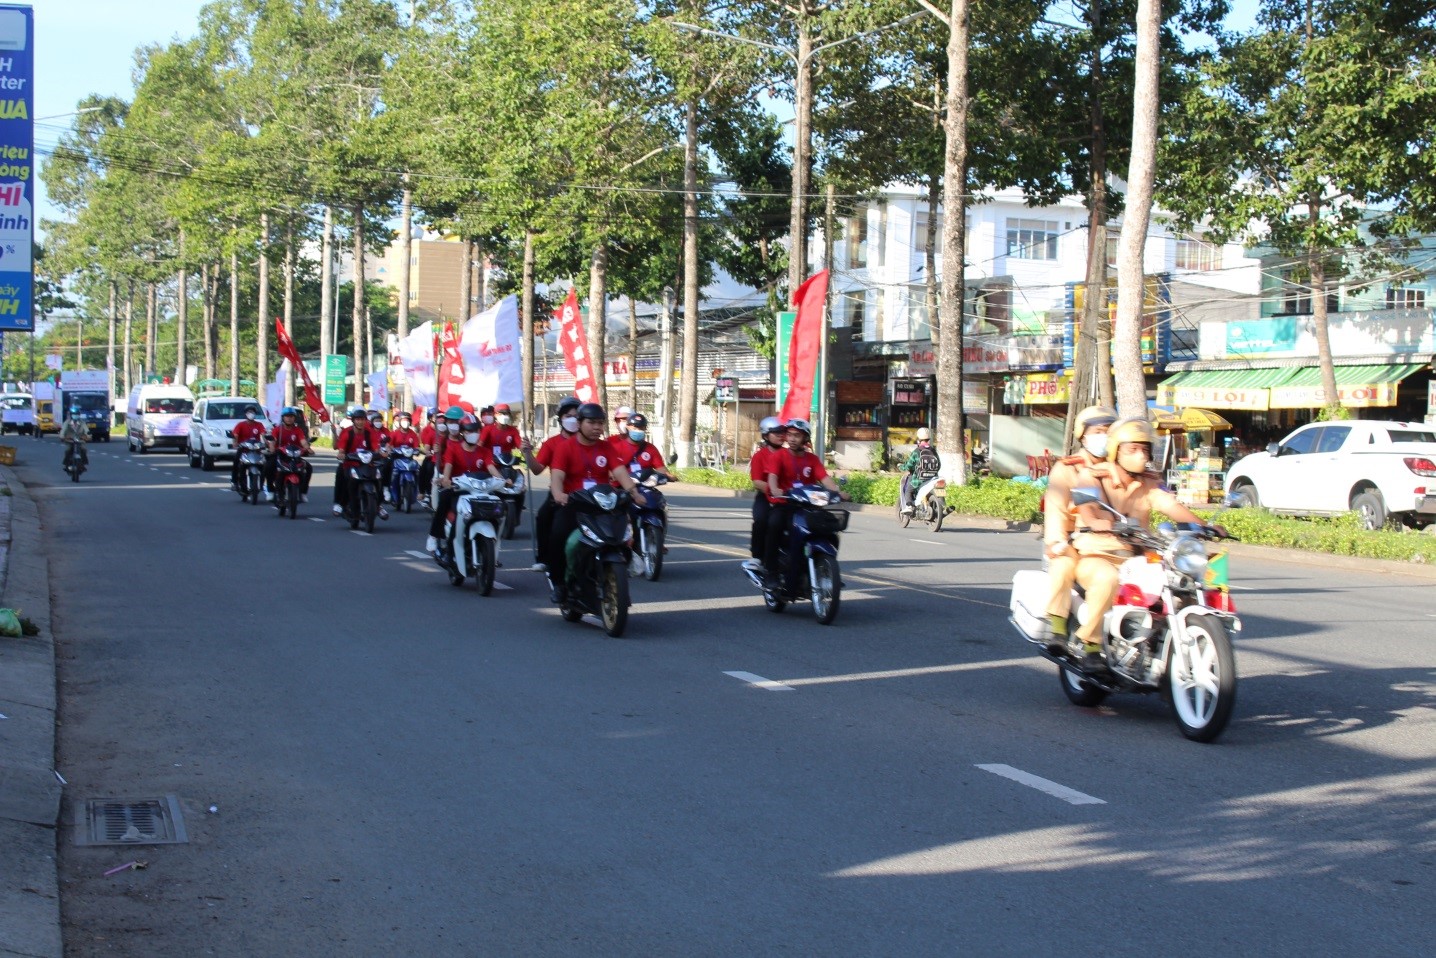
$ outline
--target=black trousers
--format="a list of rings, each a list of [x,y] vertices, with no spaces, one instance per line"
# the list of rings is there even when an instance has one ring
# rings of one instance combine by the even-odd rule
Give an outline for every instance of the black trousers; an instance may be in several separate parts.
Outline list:
[[[764,564],[769,572],[776,575],[784,571],[779,568],[779,555],[784,533],[788,527],[793,511],[792,507],[787,505],[773,505],[768,514],[764,552]]]
[[[418,494],[422,497],[427,497],[431,494],[435,473],[435,461],[433,456],[425,455],[421,462],[418,475]]]
[[[550,492],[538,509],[535,518],[536,561],[549,565],[548,557],[549,553],[549,541],[553,526],[554,517],[559,509]]]
[[[753,559],[764,560],[768,518],[773,506],[762,493],[756,493],[752,508],[752,523],[750,541],[750,554]]]
[[[444,526],[448,512],[454,508],[462,493],[457,489],[453,487],[439,491],[435,504],[428,534],[439,539],[443,539],[445,535]]]
[[[548,557],[545,561],[548,567],[550,580],[559,584],[564,583],[567,569],[566,545],[569,538],[577,527],[577,510],[570,500],[569,505],[555,508],[548,540]]]

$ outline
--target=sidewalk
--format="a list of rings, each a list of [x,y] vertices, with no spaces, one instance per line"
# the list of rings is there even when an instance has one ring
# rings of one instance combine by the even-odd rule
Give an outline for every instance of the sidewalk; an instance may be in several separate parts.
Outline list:
[[[38,509],[12,469],[0,466],[0,485],[13,493],[0,498],[0,605],[16,609],[39,627],[39,635],[20,638],[0,637],[0,716],[0,798],[0,958],[62,958],[62,948],[56,855],[56,826],[59,816],[62,786],[55,772],[56,675],[53,638],[51,630],[48,561],[43,552]]]

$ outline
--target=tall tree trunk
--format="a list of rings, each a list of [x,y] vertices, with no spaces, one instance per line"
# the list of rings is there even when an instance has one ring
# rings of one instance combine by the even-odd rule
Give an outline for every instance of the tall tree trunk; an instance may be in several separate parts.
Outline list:
[[[115,356],[116,336],[118,320],[118,283],[112,279],[109,283],[109,300],[106,368],[110,383],[110,393],[113,398],[117,383],[115,377]]]
[[[460,306],[457,312],[457,324],[462,336],[462,327],[472,315],[472,275],[473,271],[472,250],[472,245],[469,239],[461,236],[460,241],[461,248],[460,257],[461,274],[460,279],[459,301]]]
[[[807,213],[809,133],[811,128],[812,74],[811,54],[813,43],[806,9],[796,17],[797,35],[797,67],[795,73],[795,118],[790,219],[790,251],[788,295],[790,299],[804,280],[807,270]]]
[[[398,297],[397,338],[402,341],[409,335],[411,280],[413,252],[413,196],[408,177],[405,173],[404,180],[405,185],[401,200],[401,220],[400,253],[402,263],[398,279]],[[409,409],[414,405],[406,376],[401,385],[398,400],[400,409]]]
[[[266,387],[269,381],[269,359],[268,350],[270,318],[270,288],[269,249],[271,238],[269,213],[261,213],[260,226],[260,255],[258,267],[258,304],[256,346],[256,386],[261,404],[265,399]]]
[[[949,19],[950,35],[947,49],[948,89],[945,125],[942,296],[938,358],[937,448],[948,480],[963,484],[966,476],[962,401],[963,365],[963,329],[965,280],[967,145],[969,101],[968,92],[968,63],[970,38],[969,0],[951,0]]]
[[[940,343],[938,270],[936,256],[938,215],[941,199],[941,177],[935,173],[929,177],[927,205],[928,226],[924,247],[925,290],[929,336],[935,344]]]
[[[296,255],[294,225],[291,217],[286,223],[285,244],[283,310],[283,322],[286,332],[292,340],[294,335],[294,326],[293,322]],[[286,380],[285,397],[285,405],[294,406],[296,399],[296,382],[299,370],[291,368]]]
[[[158,301],[156,285],[152,282],[146,284],[146,331],[145,354],[145,377],[154,376],[155,366],[155,355],[158,319]]]
[[[487,308],[487,255],[483,246],[479,241],[474,240],[474,251],[475,275],[474,279],[476,311],[481,312]]]
[[[596,402],[607,409],[605,362],[606,336],[606,272],[608,253],[606,243],[600,242],[593,250],[591,256],[589,310],[587,333],[590,361],[597,390]]]
[[[353,208],[354,223],[353,230],[353,276],[354,288],[352,322],[354,378],[354,403],[363,405],[364,400],[364,368],[361,362],[361,351],[363,347],[363,331],[365,315],[365,285],[363,204],[356,204]]]
[[[677,464],[683,468],[697,465],[695,442],[697,418],[700,268],[698,242],[698,217],[697,174],[698,155],[697,102],[689,101],[685,111],[684,212],[683,256],[684,260],[684,333]]]
[[[1133,128],[1126,211],[1119,242],[1117,325],[1114,334],[1116,389],[1119,412],[1126,416],[1147,416],[1146,389],[1141,358],[1141,319],[1145,301],[1144,252],[1154,192],[1159,100],[1158,83],[1160,62],[1161,0],[1138,0]]]
[[[333,286],[335,278],[333,268],[334,244],[334,224],[333,207],[325,205],[323,227],[321,237],[321,265],[320,342],[321,364],[323,355],[333,352],[333,331],[331,327],[334,306],[333,299]]]
[[[536,439],[543,431],[535,406],[535,395],[534,382],[536,341],[534,324],[533,303],[535,280],[535,235],[533,229],[525,229],[522,268],[522,294],[521,311],[523,359],[522,370],[524,413],[529,425],[529,437]]]
[[[202,335],[204,346],[204,379],[214,378],[215,360],[214,325],[215,311],[213,276],[217,269],[213,264],[206,263],[202,264]]]
[[[187,385],[187,330],[189,293],[188,286],[189,272],[185,263],[185,233],[182,228],[179,233],[179,251],[181,263],[178,273],[177,294],[176,366],[175,382],[180,385]]]
[[[1318,361],[1324,397],[1322,417],[1328,419],[1345,418],[1346,414],[1342,405],[1335,377],[1329,332],[1329,316],[1326,293],[1326,264],[1320,250],[1313,246],[1306,251],[1312,307],[1313,328],[1318,348]],[[1320,194],[1314,191],[1308,196],[1308,234],[1314,237],[1319,229],[1323,200]]]
[[[230,360],[229,365],[230,395],[240,395],[240,350],[239,327],[239,261],[237,249],[231,252],[230,265],[230,308],[229,312],[230,330]]]
[[[636,377],[637,361],[637,305],[633,296],[628,296],[629,310],[629,337],[627,358],[630,381],[628,391],[627,405],[636,410],[638,410]]]
[[[123,383],[124,397],[128,397],[133,387],[133,365],[132,342],[135,289],[133,279],[128,285],[125,307],[125,312],[123,328]]]

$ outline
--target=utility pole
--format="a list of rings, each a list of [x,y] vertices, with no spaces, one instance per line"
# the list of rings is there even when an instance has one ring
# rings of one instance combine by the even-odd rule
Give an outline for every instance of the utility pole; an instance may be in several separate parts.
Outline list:
[[[826,203],[824,233],[825,251],[823,268],[829,270],[830,279],[827,287],[820,325],[820,344],[817,392],[818,410],[814,431],[815,454],[821,459],[825,458],[827,447],[829,404],[828,368],[830,328],[830,306],[833,296],[831,279],[833,266],[836,204],[835,183],[829,182],[826,189]]]
[[[661,346],[660,351],[660,368],[657,383],[657,394],[655,398],[659,411],[660,430],[659,443],[660,452],[667,457],[672,451],[672,405],[674,352],[673,347],[673,313],[675,302],[674,289],[666,286],[663,291],[663,299],[660,317]]]

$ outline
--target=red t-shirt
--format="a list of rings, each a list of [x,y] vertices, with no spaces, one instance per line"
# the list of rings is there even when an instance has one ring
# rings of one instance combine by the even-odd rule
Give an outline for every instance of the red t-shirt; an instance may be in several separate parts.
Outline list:
[[[808,485],[818,483],[828,475],[821,461],[816,455],[809,452],[797,454],[788,451],[775,457],[777,468],[772,470],[778,477],[778,495],[769,495],[770,501],[777,503],[783,501],[785,493],[796,485]]]
[[[435,445],[437,438],[437,430],[432,423],[424,426],[419,435],[420,437],[419,441],[421,445],[426,447]]]
[[[787,451],[781,448],[775,449],[765,442],[763,446],[753,453],[750,463],[750,477],[752,481],[766,483],[770,472],[775,473],[780,469],[775,457],[780,455],[787,456]]]
[[[420,435],[411,429],[401,429],[393,431],[390,435],[389,440],[392,446],[396,448],[404,446],[409,446],[417,448],[420,444]]]
[[[246,420],[239,421],[232,429],[233,440],[236,447],[242,442],[266,438],[266,425],[260,420]]]
[[[488,465],[492,460],[491,451],[482,445],[478,445],[471,450],[466,448],[462,442],[451,442],[446,445],[443,461],[445,467],[452,467],[450,473],[451,478],[470,472],[486,472]]]
[[[379,439],[377,433],[370,427],[366,425],[361,427],[356,424],[341,431],[335,443],[335,449],[343,455],[348,455],[359,449],[368,449],[377,453],[379,446]]]
[[[307,440],[304,430],[298,426],[287,426],[280,424],[273,427],[271,437],[277,448],[282,450],[287,446],[292,445],[303,448]]]
[[[607,440],[600,440],[591,446],[576,440],[558,446],[550,468],[564,472],[563,491],[567,494],[595,485],[613,486],[612,469],[623,465]]]
[[[554,458],[558,450],[565,442],[573,441],[573,434],[561,432],[546,439],[540,446],[535,455],[536,461],[547,468],[552,468],[554,464]]]
[[[641,470],[646,468],[663,469],[665,462],[657,447],[646,441],[640,445],[627,438],[612,437],[608,440],[612,448],[618,464],[631,468],[635,466]]]
[[[490,424],[484,426],[480,436],[480,444],[496,453],[502,452],[512,455],[521,444],[522,440],[519,430],[512,425]]]
[[[390,442],[390,433],[388,429],[382,426],[375,427],[371,424],[371,429],[376,435],[381,445]]]

